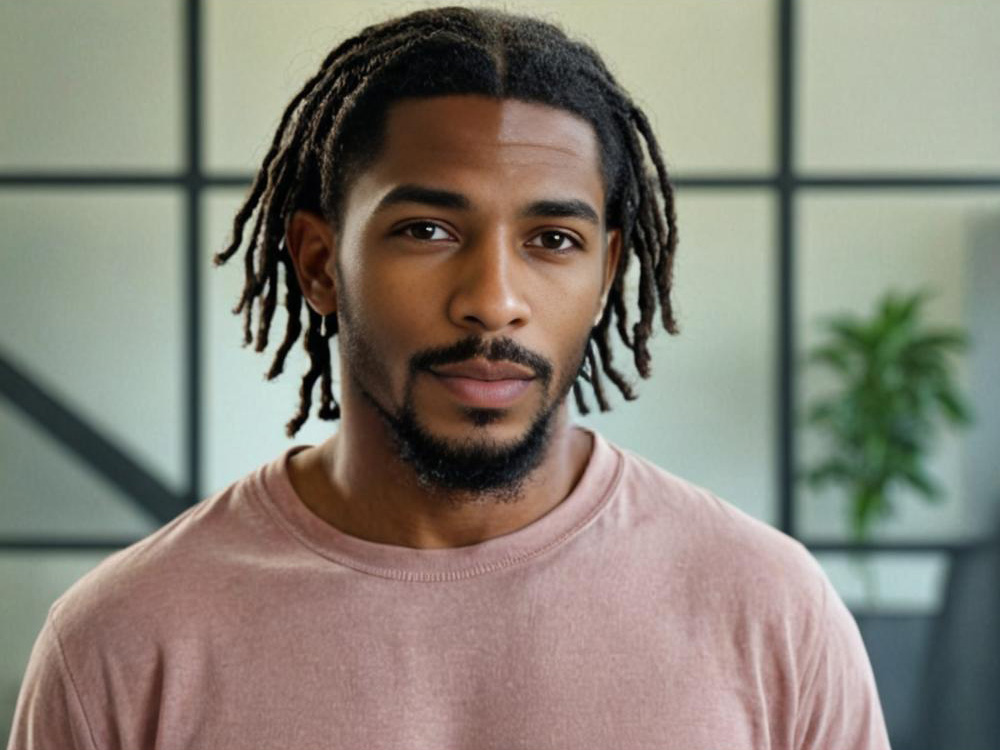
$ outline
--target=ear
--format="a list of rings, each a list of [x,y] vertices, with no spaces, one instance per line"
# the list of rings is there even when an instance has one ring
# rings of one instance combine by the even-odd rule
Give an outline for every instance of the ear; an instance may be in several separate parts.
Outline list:
[[[299,285],[305,299],[312,309],[322,315],[328,315],[337,311],[335,280],[331,273],[336,256],[336,246],[334,230],[326,219],[312,211],[298,210],[291,215],[286,228],[286,246],[292,259]]]
[[[617,269],[622,250],[622,237],[620,229],[612,229],[607,233],[606,246],[606,265],[604,269],[604,277],[600,302],[594,323],[594,327],[600,322]]]

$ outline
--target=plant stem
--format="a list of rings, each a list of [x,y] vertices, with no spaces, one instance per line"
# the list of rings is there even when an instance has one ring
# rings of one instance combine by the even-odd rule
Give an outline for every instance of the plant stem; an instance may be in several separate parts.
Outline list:
[[[867,552],[854,552],[850,554],[850,560],[861,578],[863,583],[864,596],[864,600],[866,608],[873,610],[877,609],[879,602],[879,593],[876,573],[872,566],[871,554]]]

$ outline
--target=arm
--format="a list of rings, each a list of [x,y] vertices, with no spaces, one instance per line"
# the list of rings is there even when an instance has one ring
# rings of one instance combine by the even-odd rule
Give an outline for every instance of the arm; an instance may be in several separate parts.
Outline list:
[[[78,692],[68,668],[50,610],[49,614],[33,648],[19,695],[12,724],[8,750],[40,750],[48,748],[58,748],[66,750],[97,750]]]
[[[823,603],[811,652],[806,655],[795,733],[796,750],[889,750],[890,746],[872,669],[856,622],[826,576],[822,573]]]

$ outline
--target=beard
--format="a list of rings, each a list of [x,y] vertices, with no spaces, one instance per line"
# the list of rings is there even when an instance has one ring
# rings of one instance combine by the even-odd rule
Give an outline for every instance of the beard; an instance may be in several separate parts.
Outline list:
[[[450,346],[422,351],[411,358],[402,403],[394,409],[381,404],[368,385],[374,382],[389,383],[382,360],[370,345],[371,338],[360,329],[341,295],[338,336],[347,355],[346,361],[353,384],[380,417],[399,459],[412,469],[419,486],[456,504],[489,501],[511,503],[520,498],[526,480],[544,460],[550,445],[555,417],[583,367],[589,342],[589,332],[561,378],[552,389],[553,366],[548,360],[525,349],[509,338],[486,341],[476,336],[470,336]],[[506,417],[506,409],[464,408],[464,412],[476,434],[462,440],[440,438],[428,432],[415,413],[413,391],[417,375],[435,366],[466,361],[473,357],[509,361],[531,368],[542,385],[543,401],[526,432],[517,440],[502,442],[490,437],[485,427]]]

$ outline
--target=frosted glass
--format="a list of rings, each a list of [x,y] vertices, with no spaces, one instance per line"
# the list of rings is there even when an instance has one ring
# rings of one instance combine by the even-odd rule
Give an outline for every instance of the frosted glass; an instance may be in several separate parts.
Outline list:
[[[182,436],[184,414],[183,375],[181,200],[173,191],[124,189],[92,191],[42,189],[0,192],[0,223],[4,228],[0,251],[4,273],[0,275],[0,347],[41,386],[110,438],[166,484],[179,491],[183,489]]]
[[[797,118],[797,160],[801,168],[825,172],[852,171],[997,173],[1000,169],[1000,32],[1000,5],[993,0],[964,0],[958,3],[935,0],[843,0],[832,2],[805,0],[799,7]]]
[[[983,319],[995,316],[992,292],[973,278],[982,255],[1000,253],[1000,236],[991,246],[981,241],[983,227],[995,226],[1000,209],[998,193],[916,193],[853,192],[844,194],[806,194],[798,204],[797,319],[799,355],[812,348],[820,339],[819,317],[836,313],[871,314],[877,299],[889,288],[910,292],[927,285],[938,295],[925,304],[926,324],[937,326],[967,326],[974,320],[994,328],[1000,321]],[[981,474],[989,468],[966,459],[968,434],[948,428],[939,432],[925,467],[944,489],[947,499],[937,504],[926,503],[918,493],[903,488],[894,496],[895,516],[875,522],[872,537],[887,540],[924,539],[944,541],[977,533],[984,519],[970,515],[968,489],[974,483],[981,487]],[[808,539],[845,539],[848,532],[844,493],[839,489],[810,490],[803,485],[799,494],[799,534]],[[975,347],[969,354],[954,360],[958,386],[978,411],[996,413],[996,387],[970,379],[970,371],[980,371],[986,363],[1000,356],[995,344]],[[836,386],[827,372],[811,368],[800,371],[797,396],[802,414],[807,403]],[[822,444],[812,429],[796,433],[801,463],[812,466],[823,453]],[[1000,446],[993,446],[993,455],[1000,455]]]
[[[181,3],[170,0],[147,0],[139,4],[130,0],[48,0],[44,2],[0,2],[0,103],[0,169],[64,170],[85,169],[178,169],[181,161],[183,111],[181,92],[182,64]]]
[[[925,615],[938,614],[943,607],[951,561],[946,553],[899,553],[852,555],[841,553],[820,552],[814,555],[849,608],[867,613]]]
[[[748,172],[771,169],[774,162],[773,139],[775,13],[772,0],[717,3],[683,0],[613,3],[602,0],[518,0],[514,2],[472,3],[536,14],[564,25],[571,35],[582,36],[594,43],[624,85],[649,112],[670,169]],[[333,5],[319,0],[298,0],[280,4],[240,0],[212,0],[206,4],[206,158],[210,169],[241,172],[258,169],[285,105],[313,73],[330,49],[368,24],[424,6],[452,4],[350,0]]]
[[[251,346],[242,348],[243,330],[242,316],[231,314],[244,285],[242,251],[221,267],[213,267],[211,257],[225,246],[243,193],[233,190],[210,191],[206,198],[202,270],[203,286],[203,336],[205,374],[203,394],[204,416],[204,482],[206,491],[211,492],[222,488],[292,445],[320,443],[337,430],[337,423],[322,421],[317,418],[319,390],[317,382],[311,416],[293,440],[285,437],[285,425],[298,410],[300,379],[310,367],[301,342],[295,345],[286,360],[284,373],[271,383],[264,380],[276,350],[283,339],[287,318],[281,293],[272,326],[269,346],[265,353],[256,353]],[[332,356],[335,395],[339,394],[338,357]]]
[[[3,646],[0,650],[0,746],[6,746],[17,697],[31,650],[51,604],[71,585],[105,558],[108,553],[19,552],[0,552],[0,620],[3,624]]]
[[[0,537],[90,539],[137,539],[154,530],[159,524],[130,499],[76,457],[65,450],[20,412],[0,401]]]
[[[776,346],[773,321],[777,299],[772,198],[762,191],[679,191],[677,209],[680,241],[674,275],[675,316],[682,333],[672,337],[660,328],[650,343],[653,376],[645,382],[636,375],[624,346],[616,347],[616,362],[629,365],[626,373],[637,385],[640,399],[627,403],[613,390],[613,410],[602,414],[595,411],[579,421],[594,426],[613,441],[648,458],[669,471],[703,486],[766,523],[777,524],[777,488],[775,482],[775,418],[774,387]]]
[[[702,0],[651,0],[618,4],[604,0],[581,2],[524,3],[527,10],[544,8],[556,20],[592,41],[621,81],[650,116],[669,167],[680,172],[700,171],[734,173],[768,171],[774,168],[774,79],[775,11],[771,0],[707,3]]]

